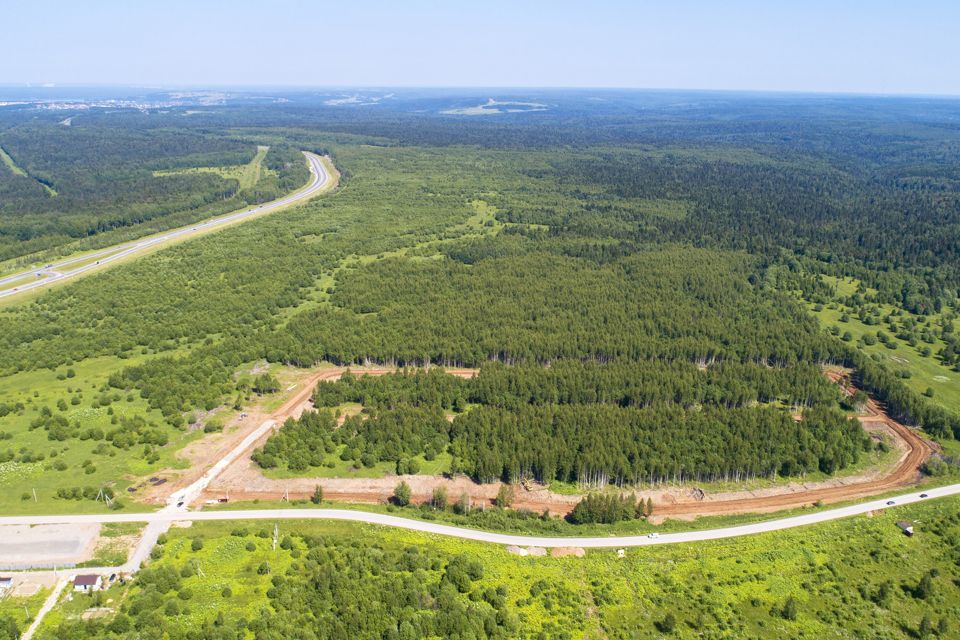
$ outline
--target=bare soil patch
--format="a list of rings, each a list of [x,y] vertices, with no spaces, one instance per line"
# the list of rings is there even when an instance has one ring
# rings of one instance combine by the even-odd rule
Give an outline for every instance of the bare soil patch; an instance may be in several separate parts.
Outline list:
[[[665,518],[692,519],[700,516],[771,512],[822,503],[826,504],[867,497],[917,483],[920,478],[920,466],[934,451],[935,447],[913,430],[893,420],[878,403],[871,399],[858,418],[867,432],[886,435],[902,454],[892,467],[875,467],[855,475],[814,482],[798,481],[757,490],[741,490],[712,493],[697,492],[693,486],[666,486],[632,491],[641,499],[653,498],[657,521]],[[492,505],[502,483],[479,484],[466,477],[391,475],[379,478],[300,478],[277,480],[264,477],[258,466],[245,455],[232,465],[212,484],[203,497],[207,499],[254,500],[308,499],[318,484],[323,487],[325,499],[353,503],[387,503],[400,480],[410,485],[413,503],[429,502],[435,487],[445,487],[452,500],[467,493],[475,505]],[[564,515],[570,512],[582,496],[556,494],[538,483],[526,483],[515,488],[514,508]],[[310,376],[309,389],[320,379],[336,380],[344,371],[338,368]],[[854,391],[842,372],[828,371],[827,376],[843,385],[847,394]],[[282,408],[288,413],[299,407],[296,403],[301,396],[308,403],[310,394],[300,391]],[[455,375],[474,376],[474,370],[447,370]],[[363,370],[377,376],[393,369]]]

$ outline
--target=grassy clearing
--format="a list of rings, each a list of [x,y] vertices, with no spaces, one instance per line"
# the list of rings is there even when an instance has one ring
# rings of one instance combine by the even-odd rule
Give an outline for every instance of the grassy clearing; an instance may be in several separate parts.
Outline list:
[[[263,175],[277,175],[274,171],[263,167],[263,161],[269,148],[265,146],[258,146],[257,152],[248,164],[217,167],[194,167],[185,169],[154,171],[153,176],[158,177],[195,174],[193,173],[212,173],[225,179],[237,181],[241,190],[248,189],[256,185]]]
[[[812,313],[819,319],[825,328],[837,327],[841,336],[849,331],[852,343],[858,343],[867,334],[875,335],[879,329],[889,335],[889,343],[862,344],[860,348],[865,352],[883,361],[894,371],[905,370],[909,372],[909,377],[904,379],[905,384],[918,393],[924,393],[930,388],[933,392],[932,400],[953,411],[960,412],[960,373],[940,363],[935,354],[945,345],[938,337],[932,345],[921,342],[914,346],[896,336],[884,322],[879,325],[867,325],[842,305],[837,303],[820,307],[812,303],[807,303]],[[858,281],[851,279],[839,279],[825,276],[823,280],[836,286],[837,297],[846,297],[856,292]],[[881,318],[900,311],[891,305],[879,305]],[[904,312],[899,318],[913,318],[919,320],[923,317]],[[924,319],[927,324],[939,322],[939,315]],[[925,347],[931,350],[931,355],[922,355]],[[846,312],[848,320],[841,320]]]
[[[16,409],[0,419],[0,432],[5,434],[0,442],[0,452],[13,459],[0,463],[0,512],[27,514],[101,512],[108,510],[105,503],[88,499],[78,500],[56,498],[57,489],[79,487],[110,487],[128,510],[145,508],[129,498],[126,489],[135,484],[137,478],[150,475],[161,468],[183,466],[184,462],[176,459],[174,452],[201,433],[180,431],[166,425],[158,411],[152,410],[138,394],[120,394],[115,390],[101,391],[109,375],[121,367],[138,363],[140,358],[121,359],[113,357],[102,357],[54,370],[35,370],[0,378],[0,397],[3,403]],[[62,416],[70,425],[78,424],[81,431],[98,428],[105,434],[116,428],[122,418],[143,417],[167,434],[169,445],[162,447],[135,445],[128,449],[117,448],[105,439],[50,439],[50,432],[43,428],[30,428],[42,416],[44,406],[55,416]]]
[[[17,626],[22,632],[32,621],[48,596],[51,589],[40,589],[36,594],[26,597],[17,597],[10,595],[0,598],[0,621],[7,617],[12,618]]]
[[[0,159],[3,163],[14,175],[22,177],[28,177],[28,174],[22,168],[18,166],[10,155],[0,146]]]
[[[0,146],[0,159],[3,163],[15,176],[26,177],[30,178],[29,174],[19,166],[18,166],[11,156]],[[54,197],[58,195],[57,191],[48,185],[36,179],[37,184],[39,184],[49,196]]]

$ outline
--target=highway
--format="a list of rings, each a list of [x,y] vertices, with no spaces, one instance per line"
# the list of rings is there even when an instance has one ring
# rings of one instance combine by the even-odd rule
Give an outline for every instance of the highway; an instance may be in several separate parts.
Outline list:
[[[318,155],[308,152],[304,152],[311,174],[311,181],[307,186],[283,198],[236,212],[165,232],[151,237],[122,244],[60,261],[56,261],[41,267],[0,278],[0,287],[13,284],[22,280],[29,280],[16,286],[0,291],[1,298],[40,288],[84,273],[121,259],[147,250],[165,242],[203,231],[209,231],[254,216],[264,214],[298,201],[307,199],[326,188],[331,178]],[[81,262],[85,263],[70,270],[70,266]]]
[[[370,512],[323,508],[301,509],[186,511],[171,505],[158,512],[36,516],[0,516],[0,525],[19,525],[139,522],[162,525],[177,521],[274,520],[307,520],[320,519],[350,521],[404,529],[502,545],[549,547],[573,546],[587,548],[635,547],[694,542],[737,537],[810,525],[836,520],[879,510],[960,494],[960,483],[941,487],[913,491],[906,494],[795,516],[721,528],[651,535],[580,537],[551,537],[515,535],[464,528]]]

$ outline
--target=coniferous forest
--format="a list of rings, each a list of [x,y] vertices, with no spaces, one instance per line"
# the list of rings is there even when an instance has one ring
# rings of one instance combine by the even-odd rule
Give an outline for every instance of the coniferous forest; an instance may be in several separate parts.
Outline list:
[[[955,101],[906,98],[676,94],[669,92],[551,92],[503,97],[546,103],[544,111],[477,116],[451,114],[477,97],[411,90],[374,105],[336,103],[335,96],[292,92],[268,106],[255,100],[161,110],[90,109],[63,125],[63,114],[23,105],[0,106],[0,275],[68,253],[112,244],[289,194],[309,179],[300,151],[328,154],[340,173],[336,192],[138,258],[0,306],[0,506],[5,512],[121,509],[135,503],[146,479],[182,469],[181,449],[219,436],[223,418],[281,403],[289,380],[318,367],[378,364],[400,370],[377,378],[352,375],[316,386],[313,410],[287,422],[252,455],[267,473],[309,476],[334,464],[407,475],[425,460],[478,482],[531,480],[596,488],[571,521],[603,527],[629,512],[617,489],[678,481],[719,482],[836,475],[887,445],[868,437],[855,418],[859,403],[823,374],[826,367],[841,370],[894,417],[940,443],[937,460],[952,474],[960,428],[956,325],[960,287],[960,109]],[[655,595],[630,611],[614,610],[606,581],[571,586],[561,578],[539,582],[532,562],[523,591],[471,555],[428,551],[422,539],[406,546],[295,535],[268,553],[269,532],[213,532],[217,557],[247,577],[243,599],[233,600],[231,584],[202,582],[187,552],[203,556],[203,540],[162,548],[111,617],[100,620],[60,619],[45,637],[271,638],[560,637],[600,616],[606,637],[659,637],[679,630],[714,637],[813,637],[852,612],[879,625],[863,637],[920,636],[920,612],[929,613],[928,630],[951,617],[957,573],[951,544],[956,515],[929,512],[935,525],[920,573],[887,585],[869,567],[894,565],[910,553],[886,549],[874,523],[836,532],[846,540],[868,529],[870,552],[823,563],[812,550],[798,559],[804,584],[769,585],[761,574],[696,569],[697,581],[764,584],[732,603],[697,601],[671,578],[608,587]],[[659,571],[655,556],[645,557],[632,576]],[[873,614],[881,609],[910,619],[898,626]],[[453,366],[479,370],[470,380],[447,375]]]

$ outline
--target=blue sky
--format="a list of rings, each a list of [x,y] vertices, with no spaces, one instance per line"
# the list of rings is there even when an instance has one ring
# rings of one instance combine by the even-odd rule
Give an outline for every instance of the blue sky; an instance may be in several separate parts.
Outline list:
[[[235,85],[312,86],[509,86],[681,88],[892,93],[960,94],[960,0],[814,0],[618,1],[530,1],[322,0],[122,0],[3,0],[2,18],[5,25],[0,43],[0,84],[34,83],[193,86]]]

